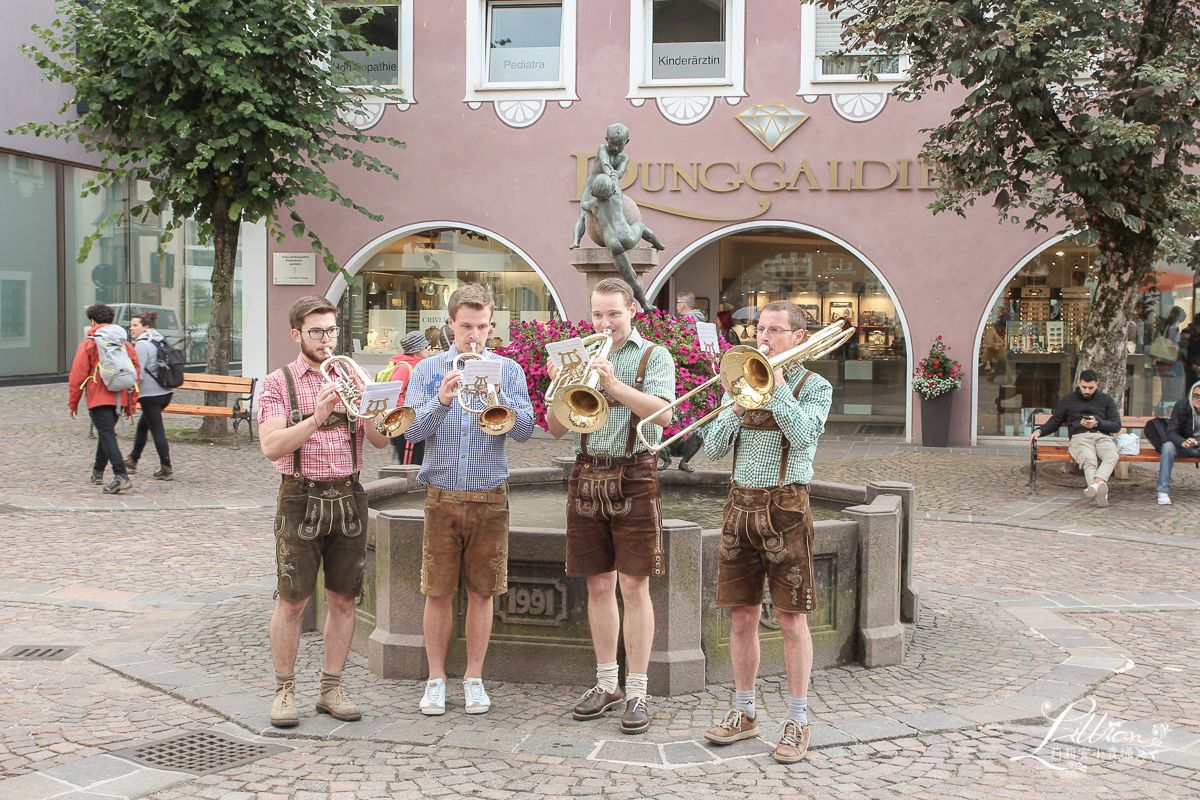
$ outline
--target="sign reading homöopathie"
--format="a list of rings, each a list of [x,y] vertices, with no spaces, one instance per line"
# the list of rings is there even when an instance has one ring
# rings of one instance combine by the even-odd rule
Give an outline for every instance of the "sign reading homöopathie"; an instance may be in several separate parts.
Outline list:
[[[278,285],[316,285],[316,253],[291,253],[275,252],[273,256],[273,284]]]
[[[724,78],[726,73],[724,60],[726,47],[725,42],[690,42],[686,43],[652,44],[652,79],[685,79]]]
[[[360,85],[375,83],[385,86],[397,85],[399,81],[398,60],[398,52],[393,50],[377,50],[368,55],[365,51],[348,51],[341,54],[345,61],[336,63],[334,68],[338,73],[338,84],[343,85]]]
[[[559,58],[559,47],[530,47],[520,48],[500,47],[489,49],[489,80],[494,83],[555,82],[560,81]]]

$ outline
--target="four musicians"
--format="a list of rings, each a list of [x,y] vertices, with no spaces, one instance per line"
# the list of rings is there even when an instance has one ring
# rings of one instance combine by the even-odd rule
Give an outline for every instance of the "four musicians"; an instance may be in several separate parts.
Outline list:
[[[467,589],[465,712],[482,715],[491,707],[481,674],[492,627],[494,597],[506,593],[509,517],[505,436],[524,443],[536,424],[524,373],[516,362],[487,351],[495,301],[482,286],[467,283],[450,296],[448,311],[454,345],[415,367],[406,397],[416,416],[406,438],[429,443],[418,480],[427,486],[420,584],[426,599],[423,622],[429,677],[419,709],[428,716],[445,714],[446,653],[452,630],[452,601],[461,573]],[[665,573],[657,457],[634,435],[637,422],[647,418],[646,439],[656,446],[671,418],[676,384],[674,360],[666,349],[647,341],[631,326],[638,307],[627,283],[608,278],[597,284],[590,298],[594,330],[612,335],[611,351],[590,363],[610,411],[603,428],[575,436],[576,461],[569,480],[566,572],[587,579],[589,621],[597,663],[597,682],[572,710],[575,720],[593,719],[624,703],[621,731],[637,735],[650,726],[646,681],[655,626],[648,581]],[[328,607],[323,678],[316,709],[342,720],[358,720],[362,713],[346,696],[340,677],[354,632],[355,600],[363,589],[368,501],[358,481],[361,442],[382,448],[389,442],[375,427],[347,417],[333,385],[317,369],[337,345],[337,309],[323,297],[298,299],[289,312],[293,338],[301,347],[298,359],[264,379],[259,413],[262,451],[283,475],[275,524],[278,600],[269,630],[277,683],[270,722],[279,728],[297,725],[294,668],[303,610],[322,566]],[[812,551],[813,529],[807,490],[818,438],[823,432],[833,393],[828,380],[799,367],[775,373],[776,391],[764,408],[747,410],[725,395],[725,408],[702,432],[707,454],[715,460],[734,450],[734,472],[719,549],[717,606],[732,608],[730,644],[737,693],[732,710],[704,736],[719,745],[758,735],[754,684],[760,660],[758,628],[767,581],[782,632],[790,702],[776,759],[786,764],[801,760],[808,746],[806,698],[813,656],[806,615],[815,610]],[[463,370],[456,368],[464,352],[500,363],[499,402],[513,417],[508,433],[487,432],[460,404]],[[793,302],[769,303],[760,314],[758,339],[769,359],[805,341],[806,316]],[[624,691],[618,682],[617,644],[623,629],[627,668]],[[550,433],[559,439],[570,432],[554,414],[546,415]],[[618,585],[624,608],[623,627],[617,600]]]

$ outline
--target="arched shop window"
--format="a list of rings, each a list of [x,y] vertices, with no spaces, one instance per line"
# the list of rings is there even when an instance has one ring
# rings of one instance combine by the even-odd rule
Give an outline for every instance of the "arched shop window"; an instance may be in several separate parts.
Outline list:
[[[987,315],[979,344],[977,392],[978,435],[990,436],[1029,436],[1033,414],[1052,411],[1059,399],[1073,388],[1081,328],[1091,308],[1096,288],[1094,263],[1098,253],[1096,247],[1080,247],[1068,239],[1054,243],[1029,260],[1008,282]],[[1160,261],[1155,282],[1142,290],[1127,332],[1127,375],[1124,414],[1136,416],[1164,415],[1186,389],[1185,365],[1180,359],[1168,364],[1145,353],[1158,333],[1167,333],[1166,320],[1175,316],[1181,330],[1191,319],[1194,311],[1193,274],[1189,268]]]
[[[835,389],[827,431],[848,434],[863,433],[904,435],[908,374],[905,334],[896,305],[884,285],[871,268],[845,248],[820,235],[793,230],[763,228],[730,235],[705,246],[679,264],[655,302],[662,308],[675,309],[675,293],[692,292],[707,320],[732,329],[739,342],[753,345],[755,325],[762,306],[782,298],[796,303],[806,310],[810,332],[843,317],[857,326],[857,335],[846,345],[823,359],[806,362],[806,366],[827,378]]]
[[[437,228],[413,233],[394,241],[370,256],[342,298],[343,316],[349,330],[343,336],[343,342],[363,364],[382,363],[397,352],[404,334],[419,330],[439,349],[438,332],[447,319],[447,303],[452,292],[465,283],[479,283],[492,291],[496,301],[493,345],[509,343],[509,321],[548,320],[557,317],[557,309],[549,289],[541,277],[519,254],[487,235],[466,229]]]

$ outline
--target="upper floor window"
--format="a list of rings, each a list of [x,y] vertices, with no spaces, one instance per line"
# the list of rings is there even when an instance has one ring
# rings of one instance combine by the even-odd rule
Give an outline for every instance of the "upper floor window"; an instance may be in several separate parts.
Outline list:
[[[902,78],[902,67],[899,55],[881,55],[878,51],[866,49],[838,56],[833,55],[843,47],[841,38],[845,13],[844,6],[839,5],[838,10],[842,11],[838,18],[833,17],[834,13],[822,6],[815,6],[815,62],[813,72],[813,80],[855,81],[859,79],[861,69],[870,61],[874,72],[881,80],[897,80]]]
[[[486,85],[557,86],[562,85],[561,58],[563,8],[561,3],[525,3],[496,1],[488,3],[486,42]]]
[[[361,25],[360,32],[370,47],[370,51],[343,51],[342,56],[350,63],[342,63],[337,66],[341,72],[338,83],[349,86],[376,83],[383,86],[400,86],[400,42],[401,38],[400,7],[396,5],[379,5],[370,19]],[[336,12],[344,24],[351,24],[357,21],[366,7],[339,7]]]
[[[650,67],[647,74],[651,81],[689,82],[694,81],[723,82],[729,78],[729,44],[727,34],[726,0],[650,0],[649,9]]]

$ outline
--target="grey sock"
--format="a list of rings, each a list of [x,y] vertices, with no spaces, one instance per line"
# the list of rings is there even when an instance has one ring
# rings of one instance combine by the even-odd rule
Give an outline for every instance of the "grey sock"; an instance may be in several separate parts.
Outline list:
[[[747,691],[735,691],[735,696],[733,706],[736,709],[741,709],[745,711],[748,717],[752,720],[756,718],[755,697],[756,693],[754,689]]]
[[[792,719],[796,720],[802,725],[808,725],[807,710],[807,698],[802,698],[790,697],[789,702],[788,711],[785,719]]]

